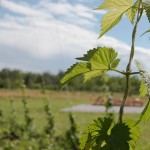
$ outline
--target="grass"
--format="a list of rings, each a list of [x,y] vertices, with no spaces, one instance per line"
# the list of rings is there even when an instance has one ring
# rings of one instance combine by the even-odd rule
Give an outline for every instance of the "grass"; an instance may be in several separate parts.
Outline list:
[[[44,111],[44,104],[48,102],[50,105],[52,113],[53,111],[55,122],[55,127],[56,133],[57,135],[62,134],[69,128],[69,121],[68,112],[62,112],[61,110],[64,108],[80,104],[90,104],[94,103],[94,101],[99,95],[99,93],[79,92],[60,92],[48,91],[45,95],[40,92],[41,91],[35,90],[27,90],[27,101],[30,109],[30,113],[33,118],[34,118],[34,122],[37,128],[41,129],[46,123],[46,117]],[[13,90],[0,90],[0,107],[4,112],[5,116],[8,117],[10,113],[11,107],[10,101],[13,100],[14,102],[14,106],[17,112],[18,116],[18,119],[21,123],[23,120],[23,111],[22,96],[21,91],[17,90],[11,91]],[[74,112],[73,114],[74,116],[80,132],[82,132],[92,120],[97,118],[98,117],[104,116],[104,114],[100,113],[84,113]],[[150,122],[146,123],[148,124],[142,124],[143,133],[140,140],[138,145],[137,150],[149,150],[150,148],[150,127]],[[134,119],[139,115],[133,114],[128,114],[124,117],[130,119]],[[116,95],[119,97],[122,95]],[[117,115],[116,113],[116,117],[117,119]]]

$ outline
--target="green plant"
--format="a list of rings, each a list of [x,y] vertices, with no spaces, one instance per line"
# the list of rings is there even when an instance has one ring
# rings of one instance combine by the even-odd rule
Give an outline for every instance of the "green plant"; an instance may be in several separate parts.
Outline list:
[[[23,79],[22,81],[21,79],[20,85],[20,89],[23,97],[25,97],[26,93],[26,86]]]
[[[78,132],[76,123],[74,118],[72,114],[70,112],[69,117],[70,122],[71,126],[70,129],[66,132],[66,136],[67,144],[69,147],[69,149],[74,150],[79,150],[79,133]]]
[[[137,142],[140,136],[140,128],[141,122],[146,121],[150,119],[150,100],[147,104],[140,116],[138,120],[124,120],[123,117],[124,107],[127,97],[129,93],[129,84],[131,75],[140,74],[142,80],[140,88],[140,95],[144,96],[148,93],[149,98],[150,96],[150,76],[142,67],[139,62],[135,62],[140,72],[132,72],[131,65],[134,57],[135,49],[135,44],[136,34],[137,28],[144,11],[145,11],[149,21],[150,21],[150,1],[134,0],[106,0],[95,10],[101,10],[103,9],[108,11],[104,16],[101,22],[101,32],[99,38],[100,38],[107,32],[120,22],[124,14],[133,25],[131,50],[130,53],[129,60],[127,65],[126,70],[122,71],[116,69],[119,64],[121,60],[117,58],[118,54],[113,48],[109,47],[98,47],[88,51],[83,57],[76,58],[82,62],[78,62],[68,69],[64,76],[60,81],[63,86],[75,77],[80,75],[84,75],[84,81],[90,80],[96,77],[99,77],[109,71],[114,71],[123,75],[126,79],[125,91],[123,97],[119,112],[118,122],[114,122],[111,118],[99,118],[92,123],[83,134],[81,140],[81,150],[135,150],[136,148]],[[150,31],[148,29],[144,34]]]
[[[30,116],[30,112],[27,101],[26,97],[23,97],[22,101],[24,109],[24,115],[25,123],[23,129],[24,127],[24,133],[25,131],[32,135],[31,138],[33,135],[32,134],[34,130],[33,118]]]
[[[53,115],[50,110],[50,107],[47,103],[44,108],[45,112],[47,116],[47,122],[48,122],[47,126],[46,126],[44,131],[46,132],[44,133],[50,137],[52,137],[53,136],[55,131],[54,130],[54,119]]]

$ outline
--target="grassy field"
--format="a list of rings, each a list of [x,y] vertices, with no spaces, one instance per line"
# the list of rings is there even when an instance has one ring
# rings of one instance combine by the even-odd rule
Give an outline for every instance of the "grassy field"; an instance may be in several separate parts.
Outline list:
[[[69,127],[69,119],[68,117],[69,113],[60,111],[64,108],[80,104],[90,104],[94,103],[94,101],[99,95],[99,93],[77,92],[59,92],[47,91],[45,95],[40,92],[41,91],[35,90],[27,90],[26,94],[27,98],[27,100],[30,110],[31,116],[34,117],[34,122],[36,126],[40,129],[45,125],[46,121],[46,117],[44,111],[44,105],[45,103],[49,103],[55,119],[55,126],[56,134],[59,135],[64,133]],[[22,95],[20,90],[0,90],[0,107],[4,112],[5,116],[8,117],[10,113],[11,107],[10,101],[13,100],[14,102],[14,106],[17,112],[17,116],[19,121],[21,122],[23,117],[23,112]],[[97,118],[98,117],[104,116],[104,114],[100,113],[80,113],[74,112],[73,114],[77,123],[79,131],[82,132],[92,120]],[[143,133],[138,145],[137,150],[150,150],[150,123],[148,123],[142,125]],[[133,114],[128,114],[124,117],[130,119],[134,118],[134,119],[139,115]],[[121,96],[119,95],[114,95],[119,97]],[[117,114],[115,114],[116,118],[117,120]]]

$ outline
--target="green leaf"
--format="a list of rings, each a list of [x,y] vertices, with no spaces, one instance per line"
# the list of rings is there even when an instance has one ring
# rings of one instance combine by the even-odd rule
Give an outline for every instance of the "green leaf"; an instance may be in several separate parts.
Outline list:
[[[79,75],[83,74],[84,76],[84,82],[85,82],[93,78],[98,77],[102,75],[108,71],[112,69],[115,69],[118,65],[120,61],[121,60],[117,58],[118,54],[113,48],[101,47],[97,47],[99,48],[95,48],[92,50],[90,50],[82,57],[76,59],[80,60],[85,61],[87,62],[82,62],[74,64],[65,74],[65,75],[60,82],[63,86],[65,84],[73,78]]]
[[[118,53],[112,48],[103,47],[99,47],[95,52],[92,57],[89,61],[91,65],[91,69],[94,70],[106,70],[106,71],[112,68],[113,65],[113,69],[114,67],[115,69],[120,61],[120,59],[116,59],[118,55]]]
[[[143,2],[143,5],[146,12],[147,17],[150,23],[150,1],[147,0]]]
[[[148,94],[150,98],[150,74],[146,71],[144,69],[141,64],[137,61],[136,60],[136,65],[140,73],[140,75],[144,83],[147,88]]]
[[[126,122],[125,120],[125,123],[130,129],[129,133],[130,131],[130,136],[131,140],[127,143],[129,143],[130,150],[135,150],[137,145],[137,143],[140,137],[141,133],[141,129],[139,125],[138,124],[137,125],[135,121],[131,120],[127,120]]]
[[[150,118],[150,99],[149,99],[145,107],[140,116],[140,120],[139,118],[138,122],[147,122]]]
[[[144,32],[141,36],[145,35],[145,34],[150,32],[150,29],[148,29],[148,30]]]
[[[146,96],[147,94],[147,88],[143,80],[141,80],[140,89],[139,90],[140,96],[141,98]]]
[[[144,121],[145,122],[149,120],[150,118],[150,74],[146,71],[144,69],[138,61],[136,61],[136,64],[140,72],[140,75],[144,83],[147,88],[147,91],[149,98],[148,102],[143,111],[141,114],[140,118],[138,122]]]
[[[119,65],[120,59],[116,59],[112,62],[111,67],[113,69],[114,69]]]
[[[137,6],[137,2],[133,5],[131,4],[135,1],[131,0],[106,0],[95,10],[107,9],[108,11],[109,12],[105,14],[102,20],[101,25],[101,33],[99,37],[101,37],[112,28],[119,23],[124,13],[125,13],[128,18],[131,22],[132,23],[134,23],[135,14],[136,14],[138,8]]]
[[[95,48],[86,52],[88,53],[83,55],[85,56],[77,58],[76,57],[77,60],[88,61],[92,58],[96,51],[102,47],[97,47],[99,48]]]
[[[77,63],[72,66],[71,65],[71,69],[70,67],[65,74],[65,76],[61,79],[60,83],[63,85],[65,85],[68,81],[77,76],[85,73],[90,71],[89,64],[84,62],[79,62],[81,63]]]
[[[139,126],[138,125],[137,126],[135,121],[131,121],[131,120],[120,123],[114,124],[110,118],[98,118],[98,119],[94,121],[95,122],[89,125],[89,126],[82,135],[80,141],[80,146],[81,150],[135,150],[136,146],[140,136],[141,131]]]
[[[132,2],[132,0],[125,0],[127,1],[121,0],[106,0],[101,4],[103,5],[100,5],[97,9],[96,7],[97,10],[104,9],[109,9],[107,10],[112,9],[118,9],[119,5],[121,7],[127,7],[131,6]]]
[[[150,23],[150,7],[146,9],[146,14],[149,21]]]
[[[137,7],[133,6],[125,12],[126,15],[133,25],[134,21],[135,15],[137,11]]]
[[[109,144],[110,144],[111,149],[118,150],[135,150],[135,148],[137,144],[137,142],[139,139],[141,131],[139,126],[134,124],[136,124],[136,122],[130,120],[119,124],[120,123],[114,124],[116,125],[112,128],[110,136],[109,136],[107,141],[105,142]]]
[[[84,74],[84,82],[86,82],[93,78],[98,77],[102,75],[107,71],[103,70],[99,71],[101,70],[94,70],[89,72],[88,72]]]
[[[94,120],[94,123],[91,123],[86,130],[85,130],[80,139],[80,146],[81,150],[88,150],[92,149],[96,146],[99,145],[100,148],[107,137],[108,135],[107,133],[109,129],[110,128],[112,123],[112,119],[108,118],[99,118],[96,120]]]
[[[122,11],[118,10],[114,10],[116,11],[111,11],[105,14],[101,22],[101,33],[99,37],[101,37],[107,32],[120,22],[121,19],[123,14]]]

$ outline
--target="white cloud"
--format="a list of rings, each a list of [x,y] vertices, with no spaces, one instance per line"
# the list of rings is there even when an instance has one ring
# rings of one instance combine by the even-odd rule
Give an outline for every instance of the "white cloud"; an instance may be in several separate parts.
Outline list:
[[[1,0],[1,7],[8,9],[8,10],[13,12],[15,13],[19,13],[17,14],[33,17],[33,16],[37,17],[35,16],[39,17],[37,16],[44,17],[49,17],[51,16],[47,14],[39,11],[37,10],[32,9],[29,5],[26,5],[18,4],[8,0]]]
[[[10,52],[14,49],[19,49],[19,50],[29,54],[36,58],[43,59],[50,59],[62,54],[66,61],[70,57],[74,58],[80,56],[90,49],[99,45],[111,46],[116,49],[124,60],[129,53],[130,49],[129,45],[119,40],[112,37],[107,36],[103,36],[99,41],[97,38],[97,34],[89,29],[84,28],[85,25],[93,27],[92,21],[96,21],[97,20],[95,16],[88,7],[86,7],[80,4],[74,5],[69,4],[65,1],[61,3],[45,2],[43,1],[38,4],[32,8],[31,6],[21,4],[17,4],[11,1],[2,0],[2,6],[13,12],[24,15],[25,16],[15,16],[10,14],[6,14],[0,21],[0,46],[7,46],[11,47]],[[142,61],[147,61],[148,57],[150,57],[150,53],[148,49],[139,47],[136,47],[137,54],[136,57]]]
[[[0,28],[1,26],[0,34],[1,32],[0,39],[0,45],[10,45],[14,49],[16,48],[27,52],[36,57],[41,58],[49,58],[57,55],[61,52],[61,53],[66,54],[70,53],[71,55],[75,54],[79,51],[85,50],[87,48],[92,47],[91,40],[87,38],[89,34],[95,36],[94,33],[82,28],[79,26],[72,23],[69,23],[63,20],[58,20],[57,18],[53,19],[44,18],[42,14],[49,14],[49,11],[46,12],[44,8],[48,7],[52,14],[49,16],[55,16],[56,12],[63,15],[67,13],[69,16],[73,20],[77,22],[76,20],[82,24],[89,23],[88,19],[84,18],[90,18],[94,20],[96,18],[89,12],[87,8],[81,5],[74,6],[70,4],[66,3],[62,3],[58,5],[59,4],[49,2],[48,5],[42,2],[32,10],[30,7],[24,6],[8,1],[2,1],[3,6],[8,9],[14,12],[26,15],[24,16],[5,15],[3,19],[0,22]],[[75,6],[78,11],[77,14],[74,8]],[[59,11],[54,11],[57,6]],[[32,15],[38,15],[38,18]],[[64,14],[64,10],[66,11]],[[84,49],[82,45],[84,45]]]

